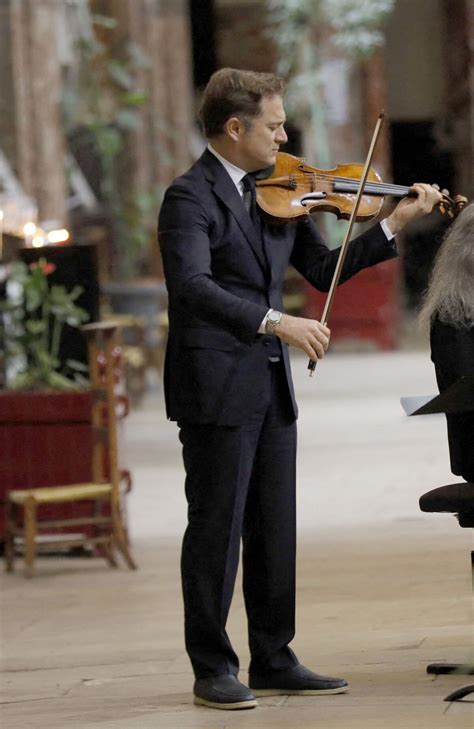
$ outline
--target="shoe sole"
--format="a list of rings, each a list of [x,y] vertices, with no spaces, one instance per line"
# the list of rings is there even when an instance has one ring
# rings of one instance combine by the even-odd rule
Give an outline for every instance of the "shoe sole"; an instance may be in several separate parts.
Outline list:
[[[304,695],[308,696],[329,695],[334,695],[348,692],[350,687],[346,686],[332,689],[309,689],[305,690],[277,689],[255,689],[250,687],[253,694],[258,697],[277,695]]]
[[[257,702],[255,699],[237,702],[223,703],[210,701],[200,697],[196,696],[194,698],[194,704],[199,705],[205,706],[211,708],[225,710],[242,710],[255,708],[257,706]]]

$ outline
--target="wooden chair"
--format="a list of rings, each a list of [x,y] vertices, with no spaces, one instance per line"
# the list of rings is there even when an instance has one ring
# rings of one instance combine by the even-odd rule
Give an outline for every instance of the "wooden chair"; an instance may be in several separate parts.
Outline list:
[[[86,324],[82,329],[87,339],[91,386],[93,395],[91,419],[92,435],[92,482],[10,491],[6,498],[6,522],[5,549],[6,571],[14,571],[15,538],[23,538],[25,562],[25,577],[33,576],[36,554],[40,551],[53,551],[65,546],[97,546],[111,567],[116,567],[115,551],[120,552],[129,569],[137,569],[130,552],[127,533],[122,516],[120,493],[120,475],[118,463],[117,424],[117,401],[113,355],[117,325],[113,322]],[[38,514],[40,505],[63,504],[73,504],[79,502],[91,502],[94,506],[92,515],[41,521]],[[81,526],[89,528],[85,534],[56,534],[55,530]],[[44,537],[45,533],[55,535],[53,540]]]

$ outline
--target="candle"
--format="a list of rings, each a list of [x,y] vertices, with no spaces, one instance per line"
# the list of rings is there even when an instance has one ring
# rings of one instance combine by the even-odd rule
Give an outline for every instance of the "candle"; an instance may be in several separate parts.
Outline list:
[[[27,222],[23,228],[25,244],[26,247],[31,247],[34,235],[36,231],[36,227],[35,223],[31,222]]]
[[[31,243],[34,248],[39,248],[44,246],[45,245],[45,241],[44,236],[40,235],[35,235],[32,239]]]
[[[55,244],[63,244],[67,242],[69,238],[69,232],[65,229],[55,229],[48,232],[47,237],[48,243]]]

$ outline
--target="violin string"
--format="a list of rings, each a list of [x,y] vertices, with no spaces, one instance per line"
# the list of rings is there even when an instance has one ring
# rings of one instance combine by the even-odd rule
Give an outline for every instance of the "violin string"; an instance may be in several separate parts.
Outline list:
[[[303,182],[309,186],[311,185],[311,180],[319,180],[331,183],[344,183],[355,186],[355,190],[341,191],[350,194],[356,194],[359,180],[357,178],[343,177],[317,172],[319,173],[301,172],[290,174],[287,179],[295,178],[298,184]],[[406,196],[410,191],[410,187],[398,185],[391,183],[386,183],[368,180],[366,184],[366,189],[368,194],[393,195],[401,194]],[[449,202],[451,199],[447,195],[443,195],[444,200]]]
[[[310,183],[311,179],[320,180],[331,182],[336,182],[351,184],[355,184],[357,189],[358,178],[342,177],[325,174],[303,173],[296,173],[295,177],[299,180]],[[394,192],[401,192],[405,193],[409,192],[410,188],[406,186],[397,185],[390,183],[386,183],[369,180],[366,184],[366,187],[374,187],[378,190],[391,190]]]
[[[373,194],[387,194],[387,195],[400,193],[407,194],[410,192],[410,187],[398,185],[391,183],[386,183],[368,180],[366,184],[367,193],[373,192]],[[354,194],[357,192],[359,179],[355,178],[347,178],[336,176],[317,174],[314,179],[321,179],[336,182],[347,183],[355,186]],[[442,192],[444,202],[453,202],[450,196]],[[299,173],[300,178],[305,179],[306,176],[312,176],[313,173]],[[352,191],[347,191],[351,194],[352,194]],[[376,188],[375,191],[371,188]]]
[[[404,186],[385,184],[387,183],[379,183],[370,181],[365,185],[369,190],[375,188],[378,193],[383,194],[391,194],[401,193],[406,194],[409,192],[409,188]],[[356,186],[354,193],[357,192],[357,181],[355,178],[345,178],[325,175],[317,175],[312,178],[318,180],[326,181],[331,183],[338,182]],[[310,185],[311,181],[307,176],[301,175],[297,178],[297,182]]]

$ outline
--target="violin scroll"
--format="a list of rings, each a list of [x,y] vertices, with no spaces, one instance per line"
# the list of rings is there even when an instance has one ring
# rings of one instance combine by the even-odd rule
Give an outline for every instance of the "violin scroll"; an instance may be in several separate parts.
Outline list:
[[[447,214],[451,218],[455,218],[464,208],[468,203],[467,197],[458,194],[451,198],[448,190],[441,190],[443,198],[437,206],[442,214]]]

